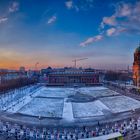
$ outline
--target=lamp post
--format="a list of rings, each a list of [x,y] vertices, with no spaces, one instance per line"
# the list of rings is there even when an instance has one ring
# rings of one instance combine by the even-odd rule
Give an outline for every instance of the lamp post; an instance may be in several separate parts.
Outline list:
[[[41,116],[40,115],[38,117],[39,121],[40,129],[41,127]]]

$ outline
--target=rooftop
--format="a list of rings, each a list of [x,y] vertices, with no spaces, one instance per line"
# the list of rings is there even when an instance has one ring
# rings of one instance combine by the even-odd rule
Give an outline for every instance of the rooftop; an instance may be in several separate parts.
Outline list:
[[[140,43],[139,45],[136,49],[135,52],[140,52]]]
[[[52,72],[49,74],[95,74],[97,72],[88,72],[80,71],[82,72],[74,71],[66,71],[64,72]]]

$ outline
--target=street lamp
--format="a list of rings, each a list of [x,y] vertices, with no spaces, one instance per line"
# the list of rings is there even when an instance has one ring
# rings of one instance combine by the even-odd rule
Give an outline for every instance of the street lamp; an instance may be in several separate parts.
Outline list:
[[[41,116],[40,115],[38,117],[39,121],[40,129],[41,127]]]

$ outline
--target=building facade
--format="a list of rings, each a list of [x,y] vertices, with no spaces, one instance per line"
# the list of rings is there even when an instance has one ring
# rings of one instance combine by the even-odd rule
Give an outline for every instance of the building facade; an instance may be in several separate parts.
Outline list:
[[[80,70],[79,71],[75,70],[71,70],[73,71],[56,72],[53,72],[48,75],[48,85],[57,86],[73,85],[96,85],[100,84],[99,78],[99,74],[95,72],[88,72]]]
[[[6,83],[7,81],[16,79],[26,77],[26,75],[24,75],[21,73],[17,71],[10,71],[6,70],[8,71],[4,70],[6,71],[0,71],[0,84]]]
[[[135,50],[134,55],[133,69],[133,81],[135,86],[140,87],[140,44],[139,47]]]

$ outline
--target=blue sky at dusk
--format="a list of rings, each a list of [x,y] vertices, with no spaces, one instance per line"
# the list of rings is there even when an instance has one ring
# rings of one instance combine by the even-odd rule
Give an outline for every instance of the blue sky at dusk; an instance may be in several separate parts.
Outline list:
[[[39,68],[50,66],[56,67],[69,66],[73,66],[72,60],[78,58],[83,58],[88,57],[87,60],[79,62],[78,66],[98,68],[117,69],[127,68],[127,65],[132,65],[133,59],[133,53],[140,41],[140,0],[0,0],[0,53],[1,51],[0,60],[0,68],[17,68],[20,66],[24,66],[28,68],[33,68],[35,63],[39,62]]]

